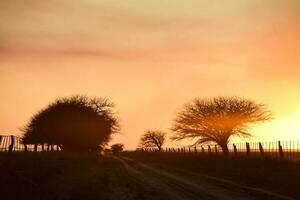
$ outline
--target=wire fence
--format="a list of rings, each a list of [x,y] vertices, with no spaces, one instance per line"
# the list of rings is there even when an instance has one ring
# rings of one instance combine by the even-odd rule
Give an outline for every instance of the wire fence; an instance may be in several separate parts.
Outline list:
[[[284,159],[298,161],[300,161],[300,141],[278,141],[276,142],[254,142],[248,143],[250,142],[240,143],[232,143],[228,144],[229,156],[236,156],[259,157],[264,157]],[[159,152],[157,148],[148,148],[140,149],[137,151],[150,152],[173,153],[181,153],[201,155],[224,155],[222,148],[218,145],[210,144],[205,144],[200,146],[192,147],[184,147],[176,148],[170,147],[164,148]]]
[[[32,152],[52,151],[59,151],[61,150],[59,146],[58,145],[48,144],[23,144],[22,139],[21,137],[10,135],[12,136],[4,135],[0,135],[0,152],[27,152],[25,151]]]
[[[263,157],[278,158],[292,160],[300,161],[300,141],[279,141],[275,142],[260,142],[232,143],[228,144],[229,156],[238,156],[259,157]],[[31,152],[54,151],[60,151],[61,149],[58,145],[48,144],[22,144],[22,138],[17,136],[0,135],[0,152]],[[222,148],[218,145],[208,144],[194,147],[188,147],[175,148],[171,147],[163,148],[160,152],[155,148],[148,148],[140,149],[137,151],[150,152],[173,153],[188,153],[200,155],[224,155]]]

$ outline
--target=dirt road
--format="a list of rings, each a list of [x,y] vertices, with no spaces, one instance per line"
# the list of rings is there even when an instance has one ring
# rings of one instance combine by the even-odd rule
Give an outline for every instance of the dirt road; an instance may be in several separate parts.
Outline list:
[[[240,200],[244,199],[247,200],[264,199],[281,200],[279,199],[289,200],[294,199],[268,191],[263,190],[256,188],[251,188],[246,186],[242,186],[232,182],[225,180],[198,174],[191,174],[188,172],[172,170],[172,172],[138,162],[128,158],[117,158],[123,165],[131,179],[140,184],[146,186],[148,190],[152,190],[162,195],[162,199],[171,200],[207,200],[214,199],[229,200],[236,199]]]

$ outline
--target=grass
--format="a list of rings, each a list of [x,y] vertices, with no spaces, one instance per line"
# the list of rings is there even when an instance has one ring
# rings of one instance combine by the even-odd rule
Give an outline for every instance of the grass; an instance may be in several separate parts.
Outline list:
[[[76,155],[57,152],[51,153],[0,153],[0,168],[1,172],[0,179],[0,193],[1,199],[24,199],[36,200],[41,199],[45,200],[88,199],[128,200],[135,199],[147,199],[153,194],[148,194],[146,188],[127,177],[126,171],[118,161],[109,157],[101,157],[94,155]]]
[[[160,199],[158,192],[149,189],[142,183],[138,182],[131,176],[119,161],[111,157],[92,155],[67,154],[62,152],[26,153],[0,153],[0,193],[1,199],[46,200],[88,199],[127,200],[141,199],[145,200],[152,199]],[[300,162],[294,162],[278,160],[252,158],[248,159],[244,157],[232,158],[228,158],[221,156],[202,156],[190,154],[146,153],[123,153],[123,156],[130,157],[142,162],[151,164],[175,173],[180,172],[176,169],[197,174],[204,174],[231,180],[238,183],[246,185],[270,190],[282,194],[300,199],[300,194],[298,191],[300,187]]]
[[[145,163],[151,164],[167,170],[180,169],[180,170],[197,174],[204,174],[229,180],[245,185],[269,190],[275,192],[300,199],[300,194],[298,191],[300,187],[300,162],[296,162],[261,158],[232,157],[216,156],[207,156],[191,154],[169,153],[147,153],[137,152],[135,153],[125,153],[124,156],[130,157]]]

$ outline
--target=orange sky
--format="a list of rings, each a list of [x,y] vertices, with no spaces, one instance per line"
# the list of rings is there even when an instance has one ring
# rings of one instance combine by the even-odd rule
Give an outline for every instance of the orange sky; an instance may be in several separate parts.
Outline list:
[[[84,94],[94,96],[107,96],[116,103],[124,134],[115,137],[114,142],[123,142],[129,148],[136,148],[140,134],[145,130],[160,128],[168,132],[176,112],[184,103],[196,97],[209,97],[223,95],[231,95],[250,98],[267,104],[276,116],[273,121],[257,127],[253,129],[254,135],[253,140],[293,140],[300,139],[300,13],[300,4],[298,0],[223,0],[191,0],[187,1],[175,0],[133,0],[129,1],[115,0],[80,0],[76,1],[66,0],[41,1],[37,0],[5,0],[0,2],[0,124],[0,132],[6,134],[20,134],[19,128],[23,126],[34,113],[58,97],[76,94]]]

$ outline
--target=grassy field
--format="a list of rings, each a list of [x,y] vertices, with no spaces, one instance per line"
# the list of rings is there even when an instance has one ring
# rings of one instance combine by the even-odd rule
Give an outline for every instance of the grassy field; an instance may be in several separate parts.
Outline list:
[[[120,200],[141,199],[147,199],[156,195],[152,190],[150,195],[146,188],[132,180],[127,174],[125,170],[119,162],[112,158],[106,157],[67,154],[59,152],[51,153],[14,153],[10,154],[4,153],[0,153],[0,195],[2,200],[27,199],[33,200],[76,199],[80,200],[87,199],[91,199],[112,200],[116,199]]]
[[[252,187],[265,189],[271,191],[281,194],[287,195],[300,200],[300,194],[299,190],[300,186],[300,162],[296,162],[261,158],[231,157],[227,158],[222,156],[206,156],[190,154],[158,153],[137,153],[125,153],[124,156],[149,164],[158,168],[162,169],[193,178],[202,178],[201,176],[197,177],[197,175],[207,175],[232,181],[236,183]]]
[[[201,199],[224,199],[222,198],[211,198],[211,194],[229,195],[229,199],[233,199],[238,195],[246,195],[246,199],[253,196],[249,191],[235,190],[235,186],[223,182],[219,186],[217,181],[206,180],[205,176],[214,177],[233,181],[239,185],[245,185],[265,189],[300,200],[300,163],[275,160],[236,158],[227,158],[220,156],[196,156],[189,154],[145,153],[124,153],[118,158],[107,156],[70,154],[59,152],[43,153],[0,153],[0,193],[1,199],[8,200],[14,199],[33,200],[61,200],[74,199],[127,200],[199,199],[202,194]],[[273,199],[256,195],[256,199]],[[212,191],[205,190],[212,187],[216,189]]]

